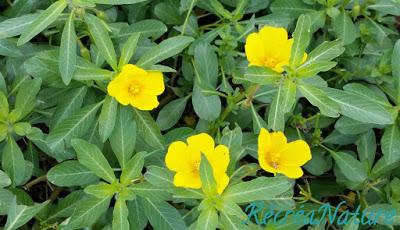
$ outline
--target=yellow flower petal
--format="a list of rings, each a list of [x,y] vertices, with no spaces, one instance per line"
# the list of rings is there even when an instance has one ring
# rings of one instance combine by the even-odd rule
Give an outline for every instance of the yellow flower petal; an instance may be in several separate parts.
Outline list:
[[[135,65],[131,64],[127,64],[123,66],[121,70],[120,76],[129,77],[133,77],[139,79],[142,77],[145,77],[147,74],[147,72],[143,69]]]
[[[192,148],[206,154],[211,153],[213,153],[215,144],[213,138],[209,135],[205,133],[200,133],[202,134],[195,135],[188,138],[187,137],[187,142],[190,148]]]
[[[285,50],[281,50],[284,46],[288,39],[288,37],[286,29],[268,26],[264,26],[259,32],[259,34],[263,43],[265,48],[265,52],[269,55],[274,56]]]
[[[263,65],[265,55],[263,42],[260,37],[258,33],[252,33],[247,37],[245,47],[245,52],[250,65],[254,65],[259,66]]]
[[[214,170],[213,174],[216,182],[217,184],[217,191],[219,194],[223,194],[222,193],[229,183],[229,178],[227,174],[225,172],[217,170]]]
[[[175,174],[174,179],[174,185],[177,187],[182,187],[198,189],[201,188],[201,182],[200,175],[198,172],[190,171],[186,171],[184,172],[179,172]]]
[[[132,97],[131,96],[130,104],[134,107],[139,108],[137,109],[148,111],[153,109],[157,107],[159,104],[157,97],[157,96],[143,94],[139,94]]]
[[[280,153],[280,161],[281,165],[290,166],[301,166],[308,162],[311,158],[311,153],[309,145],[306,142],[302,140],[296,140],[298,141],[291,142],[287,144],[285,149],[283,149]]]
[[[159,95],[163,93],[165,89],[163,78],[163,74],[161,72],[157,71],[149,71],[147,75],[147,76],[142,79],[143,83],[144,91],[146,94]]]
[[[271,152],[277,153],[281,151],[282,149],[286,147],[287,141],[287,139],[283,132],[279,131],[278,132],[274,132],[270,133],[271,141],[271,146],[270,146],[268,151]]]
[[[302,171],[301,167],[295,166],[283,166],[279,168],[279,173],[281,173],[290,178],[295,179],[300,178],[303,174],[303,169]]]
[[[226,171],[229,164],[230,159],[229,154],[229,150],[226,146],[222,145],[218,145],[214,150],[213,152],[205,154],[207,159],[211,165],[214,170],[216,170],[224,172]]]
[[[168,151],[165,158],[165,161],[167,168],[171,170],[176,172],[181,171],[188,171],[193,170],[193,168],[194,164],[199,163],[201,158],[200,157],[200,152],[192,152],[184,142],[180,141],[175,141],[177,142],[174,142],[169,146]]]

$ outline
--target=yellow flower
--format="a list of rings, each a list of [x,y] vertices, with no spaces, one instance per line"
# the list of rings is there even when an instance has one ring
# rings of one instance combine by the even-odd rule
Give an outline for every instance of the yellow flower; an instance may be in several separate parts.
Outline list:
[[[151,110],[157,107],[159,104],[157,97],[158,95],[162,94],[165,89],[162,72],[156,71],[147,71],[138,67],[138,66],[130,64],[126,64],[122,69],[118,76],[109,83],[107,88],[108,94],[116,99],[120,104],[124,105],[128,105],[128,104],[141,110]]]
[[[258,137],[258,158],[261,168],[268,172],[276,174],[276,173],[280,173],[285,175],[290,178],[298,178],[302,176],[303,172],[300,166],[304,165],[307,162],[312,158],[309,146],[306,142],[302,140],[298,140],[293,142],[287,143],[287,140],[285,136],[282,132],[275,132],[269,133],[266,129],[262,128]]]
[[[201,153],[203,153],[209,162],[213,170],[214,177],[217,184],[217,191],[220,195],[229,183],[229,178],[226,173],[227,168],[230,160],[229,155],[229,149],[223,145],[216,146],[212,137],[205,133],[201,133],[187,138],[187,144],[181,141],[173,142],[169,147],[165,158],[166,166],[171,170],[176,172],[174,179],[174,185],[178,187],[182,187],[198,189],[201,188],[202,183],[201,183],[199,167],[201,160]]]
[[[265,26],[257,33],[252,33],[247,37],[245,47],[245,52],[250,66],[264,66],[272,69],[275,71],[280,73],[284,71],[283,66],[287,66],[289,63],[290,56],[293,43],[293,38],[288,39],[288,34],[285,28],[278,28],[269,26]],[[307,59],[307,53],[304,53],[303,62]]]

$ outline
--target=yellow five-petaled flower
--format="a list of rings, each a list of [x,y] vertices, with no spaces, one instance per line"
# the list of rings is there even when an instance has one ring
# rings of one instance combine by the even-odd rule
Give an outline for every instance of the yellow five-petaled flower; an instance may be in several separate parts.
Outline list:
[[[272,69],[275,71],[280,73],[284,71],[283,66],[289,65],[290,56],[293,43],[293,39],[288,39],[288,34],[285,28],[278,28],[269,26],[265,26],[257,33],[252,33],[247,37],[245,47],[245,52],[250,66],[264,66]],[[304,53],[303,62],[307,59],[307,53]]]
[[[108,85],[107,90],[109,95],[115,98],[120,104],[125,105],[131,104],[130,105],[141,110],[151,110],[157,107],[159,104],[157,96],[163,93],[165,89],[163,78],[163,74],[158,71],[147,71],[135,65],[129,64],[123,66],[122,70],[117,77],[112,80]]]
[[[202,186],[199,169],[201,161],[201,154],[204,154],[213,169],[213,173],[217,186],[217,191],[220,195],[229,183],[229,178],[226,173],[227,168],[230,160],[229,154],[229,150],[226,146],[222,145],[215,146],[213,138],[207,134],[201,133],[187,138],[187,144],[181,141],[173,142],[169,147],[165,158],[166,166],[171,170],[176,172],[174,179],[174,185],[178,187],[182,187],[198,189]]]
[[[298,140],[288,143],[285,135],[281,132],[275,132],[269,133],[266,129],[262,128],[259,135],[258,140],[258,158],[261,168],[268,172],[276,174],[276,173],[280,173],[285,175],[290,178],[297,178],[302,177],[303,173],[301,166],[308,162],[312,158],[309,146],[306,142],[302,140]]]

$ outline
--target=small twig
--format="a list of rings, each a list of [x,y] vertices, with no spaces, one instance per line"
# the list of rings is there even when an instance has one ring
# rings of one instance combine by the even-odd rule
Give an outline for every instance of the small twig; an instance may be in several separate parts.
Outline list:
[[[27,190],[28,190],[35,185],[43,181],[46,181],[47,179],[46,175],[45,175],[38,177],[28,183],[24,185],[24,189]]]

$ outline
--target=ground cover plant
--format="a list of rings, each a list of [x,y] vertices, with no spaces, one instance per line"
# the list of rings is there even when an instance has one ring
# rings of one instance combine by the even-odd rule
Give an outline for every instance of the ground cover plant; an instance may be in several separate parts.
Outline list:
[[[400,39],[400,0],[2,0],[0,5],[0,225],[2,229],[224,229],[396,229],[400,222]]]

